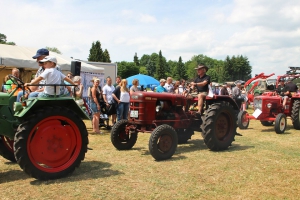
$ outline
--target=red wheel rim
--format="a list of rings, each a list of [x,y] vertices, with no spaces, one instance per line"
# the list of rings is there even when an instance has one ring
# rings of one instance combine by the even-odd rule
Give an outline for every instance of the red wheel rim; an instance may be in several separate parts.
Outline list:
[[[158,145],[158,149],[162,151],[163,152],[167,152],[172,146],[173,140],[172,142],[172,137],[169,135],[163,135],[159,138]]]
[[[34,166],[44,171],[51,172],[58,172],[66,169],[74,163],[80,153],[82,146],[82,140],[80,131],[75,123],[68,118],[61,116],[53,116],[44,119],[37,124],[31,131],[28,137],[27,144],[27,149],[28,155]]]
[[[248,119],[246,114],[247,113],[243,114],[242,118],[242,122],[243,126],[247,126],[247,125],[249,121],[249,119]]]
[[[226,116],[226,115],[222,113],[218,118],[216,124],[216,135],[219,140],[222,140],[227,136],[229,127],[229,121]]]
[[[7,148],[8,149],[13,153],[14,153],[13,147],[14,141],[15,140],[12,140],[9,138],[5,136],[1,136],[3,143]]]

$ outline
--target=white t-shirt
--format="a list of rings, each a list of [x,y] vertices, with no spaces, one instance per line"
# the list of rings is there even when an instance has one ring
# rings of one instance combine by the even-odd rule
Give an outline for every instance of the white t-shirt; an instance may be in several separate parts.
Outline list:
[[[168,91],[166,92],[173,93],[174,91],[174,89],[173,84],[171,84],[165,83],[164,88]]]
[[[178,88],[179,94],[182,94],[184,92],[185,88],[181,85],[180,84]]]
[[[45,84],[61,84],[62,81],[66,76],[59,71],[55,68],[48,68],[44,70],[45,71],[41,73],[40,76],[44,78],[45,82]],[[51,95],[54,95],[55,93],[54,88],[56,87],[56,95],[60,95],[60,86],[49,86],[45,86],[44,93]]]
[[[115,89],[115,87],[113,85],[109,86],[110,85],[105,85],[102,90],[103,91],[103,95],[106,95],[106,100],[107,98],[108,103],[112,103],[113,98],[112,95],[112,94]]]
[[[121,90],[120,97],[120,101],[125,103],[129,103],[130,101],[130,96],[128,92],[122,92]]]

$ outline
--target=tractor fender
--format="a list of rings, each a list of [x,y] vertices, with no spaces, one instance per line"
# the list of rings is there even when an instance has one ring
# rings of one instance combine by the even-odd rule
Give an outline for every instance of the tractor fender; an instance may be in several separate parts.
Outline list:
[[[239,111],[240,109],[235,101],[230,96],[222,95],[215,95],[214,98],[210,98],[210,99],[207,98],[206,100],[208,104],[212,104],[213,102],[220,101],[228,102],[229,104],[233,106],[234,110],[235,110]]]
[[[69,97],[62,97],[60,98],[35,98],[26,100],[26,106],[23,106],[23,109],[19,110],[16,111],[14,115],[15,116],[21,118],[28,117],[26,116],[30,115],[31,111],[40,109],[41,108],[48,106],[56,106],[65,107],[71,110],[77,114],[80,118],[85,119],[89,119],[89,117],[79,105],[78,107],[78,105],[73,98]]]

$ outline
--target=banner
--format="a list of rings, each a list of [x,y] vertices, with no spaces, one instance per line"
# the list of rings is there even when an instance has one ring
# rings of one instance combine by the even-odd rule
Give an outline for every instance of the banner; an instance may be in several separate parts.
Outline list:
[[[88,87],[92,86],[93,84],[94,83],[90,81],[93,80],[93,77],[96,77],[100,79],[100,85],[102,89],[105,84],[104,75],[104,73],[95,73],[85,72],[81,72],[80,74],[81,78],[81,82],[83,85],[84,90],[83,91],[83,97],[87,97],[88,96],[87,91],[88,93]]]

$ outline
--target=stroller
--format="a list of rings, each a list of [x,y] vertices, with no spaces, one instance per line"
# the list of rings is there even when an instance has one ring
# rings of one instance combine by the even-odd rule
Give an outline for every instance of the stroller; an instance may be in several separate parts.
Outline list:
[[[108,126],[107,125],[109,118],[108,118],[106,106],[104,102],[100,102],[100,108],[101,106],[100,115],[99,124],[99,128],[104,127],[108,130],[112,129],[110,128],[112,127]],[[90,118],[91,119],[91,123],[92,123],[93,115],[92,111],[90,107],[90,104],[91,102],[89,97],[85,97],[87,98],[84,98],[84,102],[85,102],[84,104],[86,108],[86,112]]]

